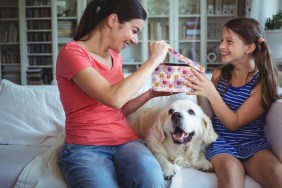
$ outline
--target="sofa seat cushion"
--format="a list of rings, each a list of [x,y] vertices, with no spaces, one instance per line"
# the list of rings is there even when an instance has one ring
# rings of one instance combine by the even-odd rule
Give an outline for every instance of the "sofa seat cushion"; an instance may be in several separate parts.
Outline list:
[[[0,145],[0,173],[1,187],[9,188],[14,187],[15,183],[16,183],[18,178],[25,166],[37,156],[41,155],[48,150],[49,147],[35,146],[10,145]]]
[[[175,176],[172,180],[171,184],[175,184],[172,186],[175,188],[180,187],[199,188],[216,188],[218,187],[217,180],[215,173],[204,172],[190,168],[184,168],[179,171],[179,175]],[[248,176],[246,176],[244,186],[244,188],[261,188],[261,186]]]

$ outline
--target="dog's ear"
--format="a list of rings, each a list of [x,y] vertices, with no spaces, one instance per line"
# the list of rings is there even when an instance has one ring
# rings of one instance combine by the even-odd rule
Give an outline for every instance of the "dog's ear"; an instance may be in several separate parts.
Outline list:
[[[207,146],[214,142],[217,138],[218,136],[215,132],[213,127],[211,119],[205,114],[203,112],[203,116],[202,120],[205,128],[204,140],[204,144]]]
[[[165,138],[164,129],[165,112],[163,111],[159,111],[161,112],[156,115],[159,117],[157,117],[155,122],[154,123],[152,127],[150,135],[151,134],[152,134],[156,137],[158,141],[163,142]]]

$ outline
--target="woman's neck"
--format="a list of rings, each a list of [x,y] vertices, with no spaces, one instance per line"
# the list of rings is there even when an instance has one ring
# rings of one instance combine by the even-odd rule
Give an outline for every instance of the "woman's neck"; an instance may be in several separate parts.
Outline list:
[[[83,37],[81,41],[78,41],[79,45],[81,45],[84,49],[90,53],[92,53],[100,56],[106,58],[104,57],[108,57],[109,53],[108,52],[108,47],[105,43],[105,40],[104,40],[102,35],[100,31],[94,31],[96,32],[92,32],[87,36]],[[85,39],[87,40],[82,40]]]

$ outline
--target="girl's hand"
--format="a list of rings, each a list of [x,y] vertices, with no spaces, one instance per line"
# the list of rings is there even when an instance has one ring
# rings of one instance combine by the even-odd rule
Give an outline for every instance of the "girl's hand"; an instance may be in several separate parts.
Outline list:
[[[210,99],[213,95],[215,93],[217,93],[217,91],[214,85],[211,80],[197,71],[193,69],[191,69],[194,75],[194,76],[190,78],[190,77],[187,78],[187,82],[184,82],[185,85],[193,89],[193,90],[187,93],[189,95],[198,95],[208,98],[206,99]]]
[[[149,59],[158,64],[163,63],[165,59],[168,52],[168,49],[172,49],[172,48],[169,44],[164,41],[154,41],[150,43],[149,50],[150,54],[148,55],[150,56]]]

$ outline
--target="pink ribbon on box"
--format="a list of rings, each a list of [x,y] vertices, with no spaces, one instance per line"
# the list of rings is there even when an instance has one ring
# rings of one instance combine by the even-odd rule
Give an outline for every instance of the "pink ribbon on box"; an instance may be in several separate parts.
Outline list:
[[[188,58],[176,51],[172,49],[169,49],[169,53],[177,59],[192,67],[202,73],[206,72],[205,71],[205,68],[201,65],[195,62]]]

